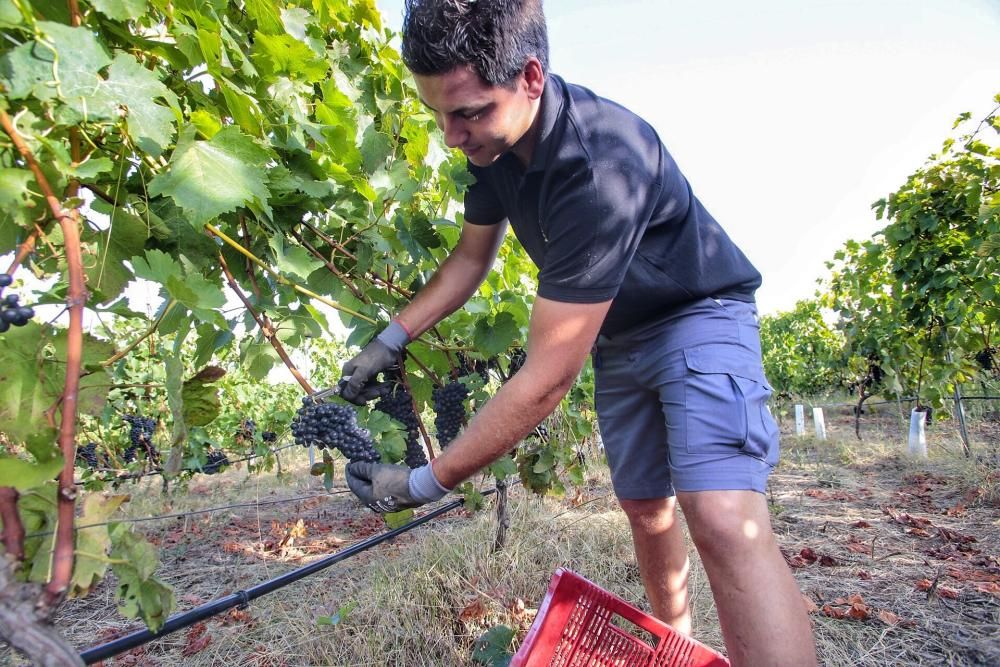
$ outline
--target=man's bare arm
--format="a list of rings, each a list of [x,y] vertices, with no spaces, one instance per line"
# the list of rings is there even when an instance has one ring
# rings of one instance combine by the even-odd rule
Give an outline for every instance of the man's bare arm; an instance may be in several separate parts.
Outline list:
[[[465,223],[458,244],[435,272],[427,284],[396,317],[413,339],[467,302],[487,276],[495,259],[506,229],[506,221],[492,225],[478,225]]]
[[[611,301],[595,304],[574,304],[558,302],[538,297],[533,308],[529,332],[527,361],[523,367],[476,415],[462,434],[432,463],[434,475],[443,487],[452,488],[508,452],[555,408],[573,384],[596,338]]]

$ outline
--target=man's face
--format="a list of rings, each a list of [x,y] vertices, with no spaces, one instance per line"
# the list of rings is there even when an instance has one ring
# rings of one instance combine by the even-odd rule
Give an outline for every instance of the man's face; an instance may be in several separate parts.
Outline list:
[[[469,67],[460,67],[440,75],[414,75],[420,99],[431,110],[448,146],[461,149],[472,164],[482,167],[490,165],[504,153],[514,148],[526,134],[531,125],[537,105],[537,96],[532,93],[523,72],[517,77],[512,88],[492,86],[486,83]]]

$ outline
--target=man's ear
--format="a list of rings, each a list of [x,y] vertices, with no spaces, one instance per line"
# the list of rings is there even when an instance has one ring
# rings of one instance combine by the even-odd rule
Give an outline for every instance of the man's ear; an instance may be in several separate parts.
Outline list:
[[[530,57],[524,67],[523,74],[527,93],[530,99],[538,99],[542,94],[545,82],[545,74],[542,66],[539,60],[535,57]]]

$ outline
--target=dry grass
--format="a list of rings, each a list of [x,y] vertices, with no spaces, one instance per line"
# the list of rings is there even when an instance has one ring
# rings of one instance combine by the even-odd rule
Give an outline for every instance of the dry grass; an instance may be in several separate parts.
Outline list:
[[[999,664],[1000,598],[952,574],[999,575],[996,496],[997,470],[988,457],[970,463],[960,456],[954,429],[944,422],[931,429],[931,459],[923,463],[907,460],[899,416],[870,414],[863,419],[865,442],[855,440],[851,418],[828,415],[829,441],[786,437],[782,465],[772,479],[770,498],[776,534],[789,559],[807,548],[833,561],[806,563],[792,570],[805,594],[821,608],[840,609],[838,598],[861,595],[870,617],[863,621],[812,614],[818,651],[824,665]],[[598,469],[578,502],[536,498],[517,488],[511,491],[511,527],[504,551],[491,550],[497,524],[492,512],[454,513],[256,601],[247,611],[235,611],[208,622],[204,630],[181,631],[109,662],[118,665],[467,665],[474,640],[486,629],[502,622],[523,634],[556,566],[568,567],[646,609],[626,521],[610,493],[605,469]],[[381,526],[345,494],[290,504],[236,509],[209,516],[139,525],[160,546],[164,578],[175,587],[181,610],[256,584],[372,534]],[[273,473],[249,477],[238,469],[196,481],[187,492],[164,499],[156,481],[132,488],[131,517],[319,492],[318,479],[307,476],[303,451],[285,461],[290,476],[279,481]],[[135,627],[115,614],[111,583],[102,584],[91,597],[66,603],[56,621],[74,644],[83,648]],[[696,638],[716,648],[723,648],[708,583],[693,551],[692,589]],[[992,422],[977,422],[973,436],[979,454],[998,447]],[[882,511],[889,506],[899,515],[930,521],[927,538]],[[315,619],[351,608],[336,626],[318,626]],[[925,578],[936,583],[932,591],[917,590],[916,583]],[[902,621],[891,625],[877,617],[889,611]],[[287,541],[299,519],[306,534]],[[862,554],[848,546],[862,542],[874,546]],[[977,541],[957,544],[955,535],[973,536]],[[9,654],[0,653],[0,662],[16,664]]]

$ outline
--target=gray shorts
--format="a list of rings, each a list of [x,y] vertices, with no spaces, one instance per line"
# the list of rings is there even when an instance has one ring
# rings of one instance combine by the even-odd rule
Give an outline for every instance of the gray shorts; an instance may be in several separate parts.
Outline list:
[[[779,433],[767,404],[772,391],[765,378],[761,358],[758,317],[755,304],[731,300],[703,299],[681,308],[653,324],[610,339],[600,336],[594,350],[595,398],[600,430],[610,466],[613,485],[619,499],[643,499],[673,496],[675,491],[730,490],[751,490],[764,493],[769,474],[778,461]]]

